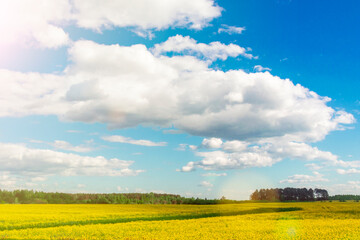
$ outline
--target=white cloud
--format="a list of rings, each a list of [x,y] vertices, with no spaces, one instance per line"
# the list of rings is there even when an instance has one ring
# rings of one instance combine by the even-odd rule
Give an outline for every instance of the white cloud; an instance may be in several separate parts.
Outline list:
[[[24,0],[2,0],[0,4],[0,31],[3,35],[0,39],[0,46],[3,45],[7,46],[9,45],[26,44],[37,45],[48,48],[57,48],[61,46],[69,44],[70,40],[68,34],[64,32],[61,26],[63,23],[71,19],[70,11],[71,7],[67,0],[55,0],[51,1],[41,0],[34,0],[30,1]]]
[[[118,160],[117,158],[107,159],[101,156],[94,157],[82,156],[74,154],[58,152],[57,151],[40,149],[32,149],[23,145],[15,144],[0,143],[0,171],[6,171],[12,174],[18,174],[34,177],[42,177],[52,175],[77,176],[134,176],[144,171],[142,170],[134,170],[129,168],[133,163],[133,161]]]
[[[303,160],[317,160],[329,162],[333,165],[339,164],[338,157],[329,152],[320,151],[316,147],[312,147],[304,143],[293,142],[278,138],[272,139],[262,139],[258,141],[250,142],[246,142],[234,140],[225,142],[212,147],[222,148],[221,151],[205,152],[198,152],[195,154],[203,159],[197,162],[190,162],[180,170],[186,172],[195,170],[197,168],[208,170],[239,169],[250,167],[264,167],[273,165],[275,163],[287,158]]]
[[[348,124],[356,122],[355,121],[355,119],[353,115],[344,111],[340,110],[341,111],[337,111],[335,115],[334,120],[335,122]],[[344,128],[339,128],[342,129]]]
[[[214,0],[199,0],[195,1],[189,0],[154,0],[150,1],[144,0],[134,0],[130,1],[122,0],[109,1],[89,0],[74,0],[74,7],[77,10],[74,17],[80,27],[98,30],[103,28],[120,27],[134,27],[140,30],[148,30],[155,29],[157,30],[169,28],[171,26],[189,27],[195,29],[200,29],[207,25],[213,19],[221,15],[221,8],[215,5]]]
[[[201,147],[208,148],[212,149],[221,148],[223,143],[221,139],[219,138],[208,138],[210,139],[204,138],[202,142]]]
[[[198,147],[198,146],[187,144],[179,144],[179,146],[175,149],[179,151],[191,150],[193,151],[197,149]]]
[[[93,148],[85,145],[74,146],[71,144],[65,141],[60,140],[56,140],[52,143],[50,143],[48,144],[54,147],[54,148],[69,151],[85,153],[83,152],[89,152],[94,150]]]
[[[3,33],[0,39],[0,46],[24,44],[36,45],[47,48],[56,48],[70,44],[69,34],[64,31],[64,27],[68,25],[75,25],[81,28],[92,29],[99,32],[103,29],[107,29],[115,27],[129,27],[138,35],[151,38],[153,35],[151,31],[165,29],[171,27],[186,27],[194,29],[201,29],[206,26],[215,18],[220,16],[222,9],[215,4],[213,0],[154,0],[150,2],[146,0],[134,0],[130,1],[122,0],[109,1],[91,0],[34,0],[30,1],[26,0],[2,0],[0,4],[0,32]]]
[[[207,181],[202,181],[199,185],[199,186],[204,187],[210,188],[214,186],[214,185]]]
[[[191,162],[193,161],[189,162],[188,162],[186,166],[184,166],[180,169],[176,169],[176,171],[181,172],[189,172],[194,171],[196,166],[195,167],[195,162]]]
[[[337,173],[344,175],[345,174],[360,174],[360,169],[350,168],[352,169],[346,169],[348,170],[342,169],[337,169]]]
[[[309,168],[311,170],[318,170],[323,168],[323,166],[320,166],[314,163],[309,163],[311,164],[305,164],[305,166]]]
[[[240,55],[250,59],[255,57],[248,53],[246,49],[235,44],[226,45],[219,42],[212,42],[208,44],[200,43],[193,39],[188,36],[176,35],[168,38],[168,40],[160,44],[156,44],[152,51],[157,56],[161,54],[169,52],[180,53],[187,53],[193,55],[200,56],[207,60],[214,61],[218,59],[225,60],[229,57],[236,57]]]
[[[100,45],[89,41],[79,41],[74,44],[69,53],[73,63],[62,76],[50,74],[20,73],[0,69],[1,96],[0,103],[0,116],[49,115],[57,115],[63,119],[75,121],[107,123],[111,129],[143,125],[168,126],[173,125],[177,128],[193,135],[238,140],[280,136],[285,136],[291,141],[320,141],[331,131],[338,129],[340,125],[349,123],[350,115],[342,111],[338,112],[327,106],[328,98],[324,98],[298,84],[294,85],[290,80],[284,80],[267,73],[246,73],[240,70],[234,70],[226,72],[212,70],[202,61],[190,56],[167,57],[163,56],[155,57],[144,45],[135,45],[128,47]],[[85,92],[90,87],[95,94],[76,98],[71,96],[75,85],[78,92]],[[89,86],[89,79],[93,79],[94,86]]]
[[[87,186],[84,184],[77,184],[77,188],[85,188]]]
[[[224,151],[233,152],[241,152],[247,149],[247,148],[249,144],[250,143],[242,141],[234,140],[232,141],[227,141],[223,143],[222,148]]]
[[[106,123],[111,128],[120,128],[133,127],[138,125],[149,126],[171,127],[192,135],[228,140],[223,142],[221,151],[210,153],[198,153],[203,161],[190,163],[182,169],[187,172],[198,167],[206,169],[223,169],[268,166],[285,158],[313,160],[339,161],[335,155],[312,147],[310,143],[322,140],[329,132],[341,129],[343,125],[356,122],[352,115],[343,111],[338,111],[326,105],[331,99],[322,97],[298,84],[294,85],[290,80],[273,76],[269,72],[247,73],[241,70],[224,71],[211,69],[206,62],[193,56],[156,56],[142,44],[126,47],[115,45],[106,46],[89,41],[77,41],[69,51],[72,63],[61,75],[30,73],[19,73],[0,69],[0,116],[49,115],[57,115],[61,120]],[[166,144],[131,139],[120,136],[119,141],[147,145]]]
[[[360,194],[360,182],[358,181],[348,181],[347,183],[343,184],[344,183],[339,184],[335,184],[335,185],[327,187],[327,188],[329,191],[329,193],[336,194]]]
[[[112,135],[114,136],[106,136],[102,137],[103,140],[111,142],[127,143],[129,144],[145,146],[152,146],[150,147],[157,146],[166,146],[167,144],[167,142],[155,142],[147,140],[135,140],[131,138],[117,135]]]
[[[181,168],[180,171],[187,172],[193,171],[197,168],[201,168],[205,170],[217,170],[236,169],[240,169],[250,167],[261,167],[270,166],[281,159],[275,159],[265,154],[261,154],[254,152],[248,152],[240,153],[236,152],[232,153],[228,153],[221,151],[214,151],[210,152],[198,152],[195,154],[203,159],[197,162],[190,162],[186,165]]]
[[[328,179],[324,178],[323,179],[323,175],[319,173],[314,171],[313,174],[315,175],[310,175],[296,174],[287,178],[288,179],[282,180],[281,179],[280,183],[302,183],[319,182],[325,182],[329,181]]]
[[[209,172],[209,173],[202,174],[201,176],[210,177],[216,177],[223,176],[227,176],[227,174],[225,173],[213,173]]]
[[[271,69],[266,67],[262,67],[261,65],[257,65],[253,67],[254,71],[259,72],[267,71],[271,71]]]
[[[195,150],[197,149],[197,146],[193,145],[189,145],[189,148],[194,151]]]
[[[345,168],[360,168],[360,162],[359,160],[351,161],[346,161],[340,160],[335,163],[338,166]]]
[[[91,141],[87,144],[77,145],[79,146],[74,146],[70,143],[65,141],[60,140],[56,140],[53,142],[47,142],[35,140],[31,140],[30,142],[35,143],[43,143],[51,146],[57,149],[59,149],[67,151],[77,152],[82,153],[89,152],[94,150],[95,149],[89,146],[88,145],[92,143]]]
[[[234,34],[241,34],[245,29],[245,27],[227,26],[229,25],[223,24],[222,23],[222,27],[218,29],[218,33],[226,33],[231,35]]]
[[[263,149],[268,152],[274,156],[284,158],[288,157],[289,158],[303,160],[325,160],[334,163],[338,161],[338,157],[330,152],[322,151],[317,148],[318,147],[313,147],[305,143],[299,142],[289,141],[285,141],[280,139],[274,138],[273,142],[265,143]],[[265,142],[267,140],[261,140]]]

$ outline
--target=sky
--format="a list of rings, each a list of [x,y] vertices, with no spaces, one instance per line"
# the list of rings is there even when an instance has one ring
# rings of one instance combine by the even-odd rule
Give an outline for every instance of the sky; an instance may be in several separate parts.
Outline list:
[[[247,199],[255,189],[292,187],[325,188],[332,194],[360,194],[360,127],[358,121],[360,114],[360,60],[360,28],[355,26],[360,21],[358,1],[262,0],[247,1],[213,0],[136,0],[132,1],[118,0],[109,1],[91,0],[2,0],[0,9],[0,189],[31,189],[41,191],[107,193],[148,192],[179,194],[185,197]]]

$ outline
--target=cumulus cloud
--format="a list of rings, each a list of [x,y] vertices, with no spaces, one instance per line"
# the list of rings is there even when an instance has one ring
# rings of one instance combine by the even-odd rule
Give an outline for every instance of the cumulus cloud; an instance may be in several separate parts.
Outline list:
[[[198,152],[195,154],[203,159],[197,162],[190,162],[186,165],[181,168],[180,171],[187,172],[193,171],[197,168],[201,168],[205,170],[219,170],[236,169],[240,169],[250,167],[263,167],[270,166],[281,159],[275,159],[265,154],[261,154],[254,152],[249,152],[237,153],[239,152],[229,153],[221,151],[213,151],[211,152]]]
[[[0,116],[51,115],[57,115],[62,120],[92,123],[96,122],[108,124],[109,128],[120,128],[133,127],[138,125],[168,127],[175,128],[192,135],[218,139],[217,147],[222,146],[217,151],[196,153],[202,160],[198,162],[192,162],[183,167],[183,171],[191,171],[198,167],[210,170],[252,167],[269,166],[285,158],[312,160],[338,161],[337,156],[311,146],[312,142],[321,141],[331,131],[342,129],[343,125],[355,122],[354,116],[342,110],[338,111],[328,106],[329,98],[320,96],[299,84],[294,84],[288,79],[282,79],[267,72],[247,73],[241,70],[220,71],[210,68],[207,62],[194,56],[171,56],[155,55],[143,45],[134,45],[126,47],[117,45],[103,45],[83,40],[75,43],[69,50],[69,56],[72,62],[62,74],[19,73],[0,69]],[[118,141],[152,145],[152,142],[144,142],[119,136]]]
[[[30,1],[22,0],[3,0],[0,4],[0,31],[3,33],[0,39],[0,45],[23,44],[36,44],[43,47],[52,48],[57,48],[64,45],[67,45],[70,41],[68,34],[64,31],[61,25],[66,21],[71,19],[70,11],[71,7],[68,1],[58,0],[51,1],[37,0]]]
[[[117,135],[112,135],[114,136],[106,136],[102,137],[103,140],[111,142],[126,143],[135,145],[148,146],[152,146],[150,147],[157,146],[166,146],[167,144],[167,142],[155,142],[148,140],[135,140],[131,138]]]
[[[198,152],[195,154],[203,159],[197,162],[191,162],[183,167],[181,170],[185,172],[193,171],[197,168],[201,168],[207,170],[240,169],[250,167],[263,167],[270,166],[286,158],[305,160],[320,160],[328,162],[334,165],[338,165],[339,161],[337,156],[329,152],[322,151],[305,143],[301,143],[289,141],[277,137],[273,139],[262,139],[258,141],[248,142],[234,140],[222,142],[221,139],[217,139],[212,147],[206,147],[211,149],[221,148],[220,150],[209,152]],[[205,138],[202,145],[209,146],[213,142]]]
[[[253,67],[254,71],[259,72],[267,71],[271,71],[271,69],[266,67],[264,67],[260,65],[257,65]]]
[[[227,141],[222,144],[222,148],[224,151],[231,152],[241,152],[247,149],[249,142],[234,140],[230,141]]]
[[[37,149],[29,148],[23,145],[17,144],[0,143],[0,171],[5,171],[14,174],[20,174],[24,176],[41,177],[51,175],[78,176],[134,176],[144,171],[142,170],[134,170],[129,168],[133,163],[133,161],[118,160],[117,158],[107,159],[101,156],[94,157],[75,155],[77,154],[64,153],[51,150]]]
[[[330,180],[323,178],[323,175],[315,171],[312,173],[315,175],[308,175],[296,174],[287,178],[288,179],[282,180],[281,179],[280,183],[304,183],[321,182],[326,182]]]
[[[215,18],[220,16],[222,9],[215,4],[213,0],[155,0],[150,2],[145,0],[136,0],[130,1],[122,0],[110,1],[88,0],[54,0],[50,1],[44,0],[3,0],[0,4],[0,23],[0,31],[4,33],[0,39],[0,45],[19,44],[29,44],[47,48],[57,48],[64,45],[68,45],[71,41],[68,34],[64,31],[64,27],[68,25],[75,25],[81,28],[91,29],[99,32],[103,29],[107,29],[115,27],[129,27],[137,34],[144,37],[153,37],[152,31],[164,29],[171,27],[186,27],[194,29],[201,29],[210,23]]]
[[[208,138],[210,139],[204,138],[201,144],[201,147],[208,148],[212,149],[221,148],[221,147],[223,143],[221,139],[219,138]]]
[[[245,27],[241,27],[231,26],[224,24],[222,24],[222,27],[218,29],[218,33],[226,33],[231,35],[234,34],[241,34],[245,29]]]
[[[317,147],[313,147],[307,144],[302,142],[286,141],[282,141],[278,140],[278,141],[267,143],[263,145],[264,150],[273,155],[282,158],[288,157],[293,159],[308,160],[325,160],[334,163],[338,161],[338,157],[330,152],[324,151],[319,150]]]
[[[255,57],[251,54],[247,53],[246,49],[235,44],[226,45],[222,43],[218,42],[212,42],[208,44],[200,43],[193,39],[188,36],[177,35],[170,38],[166,41],[162,43],[156,45],[152,50],[155,55],[158,55],[169,52],[178,53],[186,53],[194,55],[200,56],[207,60],[214,61],[218,59],[225,60],[229,57],[236,57],[240,55],[250,59]]]
[[[341,125],[353,122],[352,115],[342,111],[338,112],[326,105],[329,99],[322,97],[298,84],[294,85],[289,79],[284,80],[269,73],[246,73],[241,70],[224,71],[214,71],[202,61],[191,56],[177,56],[173,57],[155,56],[143,45],[135,45],[128,47],[113,45],[107,46],[88,41],[77,41],[69,52],[72,63],[66,70],[64,75],[29,73],[21,73],[4,70],[0,70],[1,94],[0,116],[21,116],[34,114],[57,115],[62,119],[75,121],[107,123],[110,128],[132,127],[141,124],[167,127],[172,125],[185,132],[198,136],[222,138],[230,140],[242,140],[281,136],[286,136],[291,141],[320,141],[331,131],[338,129]],[[71,97],[74,90],[79,93],[91,88],[90,94]],[[93,79],[95,86],[89,86],[89,79]]]
[[[99,31],[103,28],[120,27],[134,27],[140,30],[146,30],[155,29],[157,30],[169,28],[171,26],[187,27],[195,29],[200,29],[207,25],[213,19],[220,16],[222,9],[215,4],[213,0],[199,0],[195,1],[189,0],[154,0],[150,2],[145,0],[135,0],[131,1],[121,0],[101,2],[98,0],[73,0],[75,10],[77,10],[74,17],[77,21],[77,25],[84,28],[94,29]]]

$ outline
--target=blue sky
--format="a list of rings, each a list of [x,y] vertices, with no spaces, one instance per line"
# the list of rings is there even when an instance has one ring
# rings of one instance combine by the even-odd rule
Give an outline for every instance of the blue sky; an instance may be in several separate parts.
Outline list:
[[[158,0],[154,1],[110,1],[105,3],[97,1],[63,0],[49,2],[38,0],[31,4],[24,0],[1,2],[0,27],[3,36],[0,41],[0,189],[31,189],[47,191],[80,192],[163,192],[198,197],[247,199],[252,191],[258,188],[285,187],[320,187],[328,189],[331,194],[360,193],[360,145],[358,120],[360,114],[359,79],[360,29],[355,26],[360,20],[356,10],[360,7],[357,1],[267,1]]]

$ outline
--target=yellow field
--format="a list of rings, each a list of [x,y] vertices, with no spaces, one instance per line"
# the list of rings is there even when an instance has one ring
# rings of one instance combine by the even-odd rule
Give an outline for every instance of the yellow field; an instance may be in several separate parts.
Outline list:
[[[0,205],[0,239],[248,239],[360,239],[360,203],[318,202],[316,203],[246,203],[226,205],[197,206],[191,205],[4,205]]]

